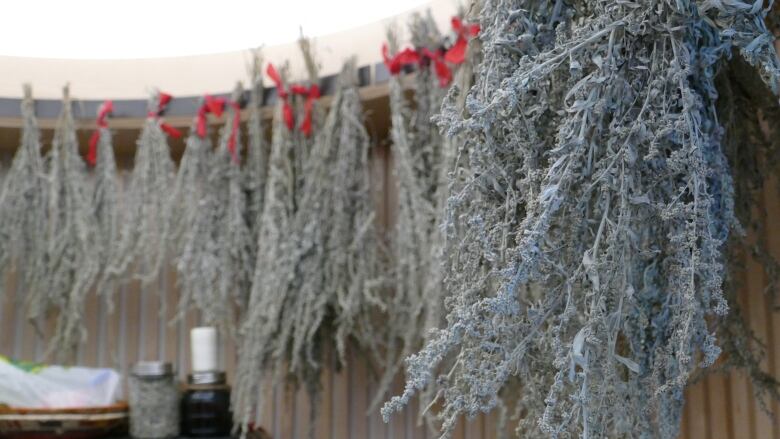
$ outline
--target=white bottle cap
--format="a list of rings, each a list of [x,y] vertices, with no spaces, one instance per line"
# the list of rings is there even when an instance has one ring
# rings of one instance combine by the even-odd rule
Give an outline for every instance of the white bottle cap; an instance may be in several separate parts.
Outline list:
[[[212,372],[218,370],[217,359],[217,332],[215,327],[196,327],[191,330],[191,366],[192,372]]]

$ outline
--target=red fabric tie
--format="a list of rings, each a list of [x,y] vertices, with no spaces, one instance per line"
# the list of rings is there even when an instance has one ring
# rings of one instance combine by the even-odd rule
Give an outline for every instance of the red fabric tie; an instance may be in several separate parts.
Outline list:
[[[156,111],[150,111],[147,116],[151,118],[158,120],[161,130],[165,133],[171,137],[176,138],[181,138],[181,132],[177,129],[161,120],[160,117],[164,110],[166,106],[170,103],[172,99],[172,95],[162,92],[158,92],[158,106]]]
[[[294,117],[292,107],[290,103],[288,94],[284,87],[283,83],[279,74],[273,65],[269,63],[266,72],[273,81],[275,85],[279,99],[281,99],[283,103],[283,118],[288,129],[291,130],[294,128]]]
[[[468,40],[477,36],[480,31],[480,24],[464,24],[459,17],[453,17],[451,20],[452,27],[457,35],[456,41],[450,49],[445,53],[444,58],[447,62],[454,64],[462,64],[465,60],[465,56],[468,43]]]
[[[89,141],[89,148],[86,160],[89,165],[94,167],[96,165],[97,157],[97,148],[101,133],[100,132],[102,128],[108,128],[107,119],[108,115],[113,111],[113,101],[107,100],[99,108],[96,120],[97,129],[93,133]]]
[[[451,70],[444,61],[443,54],[439,51],[433,52],[426,48],[422,48],[422,52],[423,56],[428,58],[433,61],[436,75],[439,81],[439,86],[442,88],[446,88],[452,80],[453,76]]]
[[[304,118],[299,129],[303,132],[306,137],[310,137],[312,130],[312,117],[314,102],[315,100],[320,98],[321,96],[320,90],[317,84],[313,84],[309,88],[299,85],[295,85],[291,87],[291,92],[298,95],[305,96],[306,100],[304,106]]]
[[[215,98],[207,94],[204,98],[204,102],[198,110],[196,117],[196,133],[200,138],[204,138],[207,134],[207,115],[210,113],[218,117],[221,117],[225,104],[225,99],[221,98]]]
[[[228,105],[230,105],[233,110],[233,121],[230,135],[227,147],[235,163],[239,163],[236,145],[236,141],[237,137],[240,127],[240,108],[239,104],[231,100],[232,101],[228,101]]]
[[[418,64],[421,62],[422,58],[418,52],[411,48],[407,48],[397,53],[392,57],[389,56],[389,50],[387,44],[383,44],[382,51],[383,60],[392,76],[400,73],[404,66]]]

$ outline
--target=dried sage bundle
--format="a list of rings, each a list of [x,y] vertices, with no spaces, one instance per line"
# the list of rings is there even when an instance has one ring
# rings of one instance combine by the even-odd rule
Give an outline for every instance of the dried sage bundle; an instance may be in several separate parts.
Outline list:
[[[109,276],[121,278],[130,274],[133,269],[144,282],[150,282],[158,276],[167,257],[169,241],[168,236],[171,221],[170,212],[172,188],[175,177],[174,163],[171,158],[166,136],[159,115],[164,105],[161,100],[163,95],[155,91],[149,101],[149,115],[146,119],[138,142],[133,168],[124,200],[127,214],[123,221],[115,259],[111,263],[107,271]]]
[[[49,352],[56,352],[60,362],[74,359],[78,344],[86,339],[86,329],[83,324],[84,302],[101,269],[101,253],[97,223],[92,204],[93,190],[87,179],[86,165],[79,151],[68,86],[63,91],[62,110],[55,130],[52,148],[48,156],[46,225],[44,229],[45,247],[41,289],[30,290],[28,297],[28,317],[33,322],[53,309],[58,312],[55,333],[50,341]]]
[[[513,398],[518,409],[517,434],[523,437],[677,437],[684,389],[692,374],[713,364],[721,352],[715,332],[730,310],[723,291],[728,238],[741,229],[735,213],[735,187],[718,106],[716,76],[734,51],[753,67],[777,100],[780,64],[764,21],[767,12],[762,3],[696,1],[640,2],[484,0],[480,14],[483,57],[463,112],[444,112],[442,120],[450,136],[462,136],[469,158],[465,181],[450,197],[446,228],[456,231],[458,240],[445,246],[448,323],[407,364],[409,377],[404,393],[385,404],[385,418],[401,408],[418,392],[436,385],[442,434],[449,435],[461,415],[471,416],[497,408],[501,396]],[[510,385],[519,390],[510,396],[504,392]],[[441,375],[437,369],[444,361],[449,365]]]
[[[43,294],[45,274],[44,255],[48,244],[46,235],[41,232],[47,228],[48,186],[44,162],[41,151],[40,132],[36,118],[31,86],[27,84],[24,87],[24,97],[21,104],[22,122],[23,120],[21,144],[4,179],[0,196],[0,267],[3,273],[15,269],[20,288],[28,291],[30,295],[39,296]]]

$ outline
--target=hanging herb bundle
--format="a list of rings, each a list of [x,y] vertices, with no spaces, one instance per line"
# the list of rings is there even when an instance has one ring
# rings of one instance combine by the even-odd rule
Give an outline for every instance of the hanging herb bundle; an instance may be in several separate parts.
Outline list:
[[[28,316],[33,322],[55,308],[58,312],[55,333],[50,342],[50,351],[56,351],[60,361],[73,360],[78,344],[86,338],[86,330],[83,325],[84,301],[100,270],[100,249],[98,241],[97,225],[92,206],[92,187],[88,184],[86,166],[79,152],[68,86],[63,91],[62,111],[55,130],[52,148],[47,158],[48,166],[46,226],[44,230],[46,242],[42,288],[28,291]]]
[[[248,139],[246,161],[244,168],[246,190],[248,198],[247,218],[252,234],[253,253],[257,252],[256,246],[259,233],[260,216],[262,215],[268,169],[268,163],[269,153],[265,135],[265,128],[262,111],[264,100],[264,89],[262,69],[262,60],[259,51],[253,51],[253,57],[250,72],[250,79],[251,87],[249,91],[249,101],[247,106],[248,118],[247,124],[248,132]]]
[[[451,205],[459,208],[446,227],[458,229],[459,241],[447,249],[446,282],[449,292],[447,325],[417,354],[408,359],[408,380],[404,394],[393,398],[382,411],[386,418],[399,409],[419,390],[438,385],[443,434],[448,436],[460,415],[473,415],[493,409],[508,381],[518,380],[522,389],[515,397],[522,410],[517,432],[525,437],[616,437],[620,436],[677,437],[685,384],[696,370],[710,366],[720,354],[714,331],[729,309],[723,291],[726,240],[738,229],[734,198],[735,189],[720,121],[715,75],[734,51],[756,69],[776,97],[780,71],[771,36],[765,29],[762,3],[692,1],[642,2],[485,0],[481,15],[483,55],[464,113],[446,112],[443,116],[450,135],[462,134],[469,152],[469,173],[462,189],[451,196]],[[453,365],[437,378],[437,367],[449,358]]]
[[[41,152],[40,133],[36,119],[31,86],[25,83],[21,111],[23,124],[21,142],[3,183],[0,199],[0,270],[4,273],[13,266],[23,289],[30,292],[39,291],[44,288],[45,270],[43,255],[48,244],[43,230],[47,227],[48,186]]]
[[[105,120],[112,110],[112,102],[107,100],[98,111],[98,127],[90,140],[90,147],[87,160],[94,168],[94,183],[92,199],[92,205],[97,226],[97,238],[99,249],[99,260],[101,265],[99,277],[98,292],[102,294],[114,291],[113,285],[107,282],[106,272],[109,262],[115,260],[116,245],[119,240],[121,209],[120,204],[120,198],[119,179],[112,142],[111,132]],[[112,306],[109,295],[109,306]]]
[[[304,170],[305,179],[297,210],[290,216],[291,230],[282,246],[261,236],[262,252],[278,249],[283,253],[268,255],[269,260],[279,261],[272,267],[258,265],[258,271],[263,273],[262,284],[254,284],[249,319],[258,319],[259,324],[251,334],[259,334],[252,351],[257,355],[246,368],[265,366],[263,376],[287,377],[305,386],[312,399],[312,417],[316,414],[320,375],[326,352],[333,349],[343,364],[347,342],[350,338],[368,353],[379,354],[386,327],[377,316],[385,308],[379,296],[379,237],[375,222],[374,207],[370,184],[368,158],[370,140],[363,124],[362,108],[358,92],[355,60],[350,60],[342,69],[328,115],[319,136],[315,139]],[[259,394],[251,389],[247,394],[237,394],[238,421],[246,425],[246,414]],[[244,376],[247,382],[257,383],[259,377]],[[266,201],[270,210],[273,191],[269,192]],[[272,158],[271,184],[276,169]],[[244,373],[242,357],[239,374]]]
[[[279,339],[275,334],[279,324],[279,308],[268,305],[277,298],[286,298],[290,283],[294,274],[286,271],[292,257],[291,225],[296,211],[294,160],[295,143],[286,117],[289,107],[285,97],[287,70],[286,66],[278,73],[270,64],[268,70],[276,82],[279,93],[273,121],[273,134],[263,210],[259,225],[258,250],[248,306],[241,328],[239,344],[240,348],[234,390],[232,394],[232,405],[237,427],[245,430],[250,421],[253,412],[265,402],[260,397],[260,385],[264,378],[281,373],[276,360],[281,358],[282,352],[276,352]]]
[[[182,157],[173,187],[170,209],[170,227],[168,236],[174,257],[180,294],[177,316],[181,319],[192,304],[202,311],[207,324],[214,324],[220,312],[212,312],[215,307],[227,306],[224,302],[216,301],[213,295],[216,285],[219,267],[214,234],[216,227],[217,216],[215,212],[216,204],[208,178],[212,164],[213,148],[208,131],[207,116],[211,113],[222,113],[222,104],[207,96],[200,104],[186,141],[186,148]]]
[[[394,168],[398,197],[395,225],[392,235],[393,301],[388,326],[405,329],[391,351],[404,352],[394,363],[386,366],[374,404],[383,398],[382,394],[401,368],[403,359],[417,349],[428,328],[438,325],[442,298],[440,277],[434,254],[439,207],[438,191],[447,189],[439,184],[439,174],[446,165],[442,161],[442,139],[432,127],[430,120],[441,104],[445,92],[429,69],[421,67],[415,76],[414,111],[410,107],[404,94],[401,76],[393,75],[390,81],[391,136]],[[431,17],[415,15],[410,26],[415,46],[427,47],[439,43],[441,37]],[[388,34],[389,51],[394,57],[398,50],[397,36],[391,30]]]
[[[129,273],[135,266],[138,275],[144,282],[149,282],[156,278],[162,268],[167,254],[169,242],[168,235],[170,224],[171,188],[175,178],[174,164],[170,155],[166,134],[178,136],[178,132],[161,121],[160,116],[171,97],[163,93],[155,92],[150,99],[148,106],[149,112],[137,144],[137,148],[133,168],[125,195],[126,215],[121,228],[115,256],[107,271],[108,276],[120,277]]]
[[[214,155],[208,182],[209,190],[213,192],[215,201],[214,212],[216,219],[213,235],[215,239],[217,261],[219,269],[212,302],[222,303],[223,308],[216,315],[226,326],[230,334],[234,333],[236,320],[235,305],[238,305],[239,314],[243,313],[247,306],[255,267],[255,257],[252,233],[246,220],[247,214],[247,199],[244,192],[240,160],[240,104],[243,94],[243,87],[239,82],[227,104],[225,124],[221,132],[218,148]]]

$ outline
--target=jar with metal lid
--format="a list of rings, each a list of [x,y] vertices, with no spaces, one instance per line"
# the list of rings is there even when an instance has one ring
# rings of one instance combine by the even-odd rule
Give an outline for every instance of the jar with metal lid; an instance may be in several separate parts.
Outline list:
[[[188,383],[181,404],[182,421],[181,426],[182,434],[188,437],[216,437],[229,436],[232,428],[232,416],[230,412],[230,388],[226,383],[225,372],[211,371],[209,372],[194,372],[188,376]]]
[[[159,439],[175,437],[179,434],[179,392],[174,378],[173,369],[170,363],[158,362],[138,362],[134,367],[129,379],[130,434],[133,438],[152,439]]]

